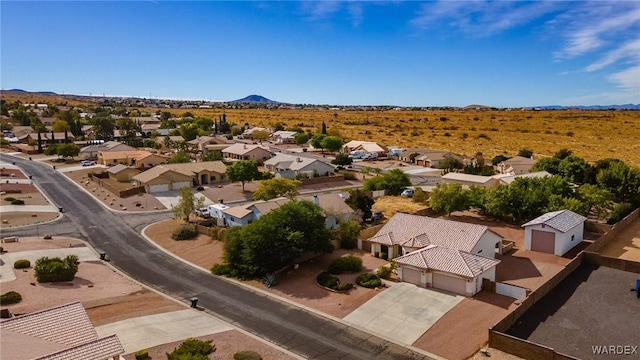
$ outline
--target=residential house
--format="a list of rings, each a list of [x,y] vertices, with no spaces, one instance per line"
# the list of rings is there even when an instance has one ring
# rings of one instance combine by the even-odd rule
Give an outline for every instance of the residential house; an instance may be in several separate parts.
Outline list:
[[[166,144],[167,138],[169,142],[170,140],[170,144],[176,144],[181,143],[185,141],[184,137],[180,135],[176,135],[168,136],[170,135],[166,135],[164,136],[159,136],[155,137],[154,141],[159,144],[163,146],[167,145]]]
[[[125,352],[121,342],[116,334],[100,337],[94,327],[81,302],[72,303],[54,307],[10,318],[0,320],[0,358],[4,359],[21,360],[35,359],[40,360],[73,359],[117,360]]]
[[[198,151],[203,153],[207,153],[210,149],[221,150],[233,144],[234,142],[222,137],[212,136],[198,136],[197,138],[188,142],[192,146],[196,147]],[[221,145],[217,147],[209,147],[209,145]]]
[[[502,174],[517,175],[529,173],[531,167],[535,164],[536,160],[532,158],[530,158],[519,156],[514,157],[500,162],[497,166],[497,171]]]
[[[522,225],[525,230],[525,250],[537,251],[562,256],[579,244],[583,240],[584,222],[588,219],[569,210],[561,210],[544,214]]]
[[[114,129],[113,132],[113,139],[117,141],[125,138],[126,137],[127,137],[126,133],[118,129]],[[136,131],[132,138],[136,139],[140,139],[144,136],[140,132]]]
[[[138,169],[121,164],[119,164],[114,166],[107,169],[107,171],[109,178],[119,182],[130,182],[134,176],[140,173]]]
[[[152,153],[145,150],[134,150],[130,151],[124,150],[126,151],[100,151],[98,154],[98,163],[107,166],[113,166],[119,164],[123,164],[129,166],[134,166],[142,169],[152,167],[164,163],[168,160],[168,157]]]
[[[271,153],[269,149],[260,145],[254,144],[249,144],[237,143],[225,148],[222,152],[223,158],[229,161],[252,160],[256,161],[258,164],[262,164],[271,157]]]
[[[464,158],[447,150],[438,150],[419,148],[411,148],[403,151],[399,156],[399,160],[409,163],[413,163],[418,166],[434,168],[437,168],[442,161],[448,158],[456,159],[462,162]]]
[[[327,176],[335,172],[335,168],[331,165],[316,158],[303,157],[284,154],[277,154],[276,156],[264,162],[265,169],[270,172],[275,174],[276,177],[281,177],[293,179],[300,174],[305,174],[310,178],[317,176]]]
[[[494,258],[496,251],[501,252],[502,246],[502,238],[486,226],[400,213],[396,213],[368,242],[371,246],[371,254],[384,253],[398,264],[398,276],[401,281],[410,282],[422,287],[432,287],[464,295],[471,296],[480,291],[483,279],[495,280],[495,266],[500,262]]]
[[[542,178],[548,176],[552,176],[552,174],[551,174],[546,171],[537,171],[539,172],[527,173],[519,175],[503,175],[499,174],[493,176],[499,180],[499,184],[504,185],[508,185],[510,184],[518,178]]]
[[[55,143],[65,143],[65,132],[43,132],[40,134],[42,146],[46,146]],[[35,132],[30,132],[20,136],[17,136],[19,141],[22,143],[27,144],[31,141],[38,141],[38,134]],[[71,142],[75,141],[75,136],[71,132],[67,132],[66,136],[67,140]]]
[[[158,165],[167,163],[170,157],[154,153],[143,155],[133,158],[134,161],[133,166],[139,169],[144,170]]]
[[[287,144],[294,143],[294,139],[295,137],[298,133],[294,131],[288,131],[280,130],[271,134],[271,139],[277,144]]]
[[[97,160],[99,152],[118,151],[136,151],[137,149],[128,145],[115,141],[108,141],[99,143],[91,144],[81,148],[79,154],[81,158],[89,160]]]
[[[468,174],[461,173],[449,172],[441,177],[442,183],[455,184],[461,184],[465,188],[472,186],[477,186],[487,188],[489,188],[497,186],[499,182],[498,178],[491,176],[484,176]]]
[[[226,165],[220,161],[207,161],[205,162],[199,162],[158,165],[133,177],[137,184],[145,187],[146,192],[150,193],[175,190],[185,186],[191,187],[224,181],[226,178]]]
[[[375,142],[352,140],[344,144],[341,151],[345,153],[349,153],[353,151],[362,151],[365,153],[375,153],[381,155],[386,154],[386,149]]]
[[[153,132],[157,131],[160,127],[160,123],[145,123],[140,126],[142,132],[145,137],[150,137]]]
[[[239,138],[250,139],[253,137],[253,133],[257,131],[261,132],[265,132],[270,133],[270,130],[266,128],[258,127],[251,127],[253,128],[248,128],[244,130],[244,131]]]

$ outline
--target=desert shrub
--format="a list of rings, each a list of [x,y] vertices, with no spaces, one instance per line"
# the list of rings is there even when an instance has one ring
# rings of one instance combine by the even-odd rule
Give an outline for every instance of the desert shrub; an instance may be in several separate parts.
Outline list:
[[[24,205],[24,200],[20,199],[15,199],[11,201],[11,204],[14,205]]]
[[[38,282],[51,282],[72,281],[78,270],[79,263],[78,256],[74,255],[69,255],[63,259],[56,257],[52,258],[44,257],[37,259],[35,265],[35,277]]]
[[[349,290],[353,288],[353,284],[348,282],[344,283],[339,283],[335,290],[340,291],[345,291]]]
[[[196,237],[198,233],[196,228],[195,225],[189,224],[182,224],[171,234],[171,238],[174,240],[187,240],[192,239]]]
[[[15,201],[13,200],[17,200],[13,197],[5,197],[4,200],[10,202]]]
[[[231,275],[231,268],[226,264],[214,264],[211,269],[211,273],[214,275],[224,276],[228,276]]]
[[[249,350],[245,350],[245,351],[236,352],[233,356],[233,360],[262,360],[262,358],[260,354],[254,351]]]
[[[618,222],[631,213],[634,209],[633,205],[629,203],[621,203],[616,205],[611,213],[611,215],[607,222],[610,226]]]
[[[362,267],[362,259],[356,256],[348,255],[349,256],[340,257],[333,260],[329,266],[328,271],[332,274],[340,274],[344,272],[356,272],[361,271]]]
[[[382,283],[380,279],[377,275],[370,273],[366,273],[359,275],[356,279],[356,284],[368,288],[373,288],[381,286]]]
[[[220,240],[220,241],[224,240],[225,232],[226,228],[217,226],[212,226],[214,227],[209,228],[209,235],[212,240]]]
[[[149,354],[147,349],[136,351],[134,355],[136,360],[144,360],[149,358]]]
[[[17,269],[22,269],[29,268],[31,265],[29,260],[25,259],[19,259],[14,262],[14,268]]]
[[[382,278],[383,279],[388,279],[391,277],[392,269],[391,267],[382,265],[378,268],[377,273],[378,277]]]
[[[347,170],[341,170],[337,172],[339,173],[337,174],[343,175],[345,180],[356,180],[357,178],[355,174],[355,173],[352,172]]]
[[[0,295],[0,305],[8,305],[17,303],[21,301],[22,299],[21,295],[18,292],[12,291],[7,292],[7,293]]]
[[[168,360],[179,360],[183,359],[196,360],[207,360],[209,359],[208,355],[216,351],[215,345],[212,344],[212,340],[204,341],[192,338],[188,338],[171,352],[166,354]]]
[[[324,271],[318,275],[316,279],[318,283],[322,286],[333,289],[336,289],[339,283],[339,279],[335,276],[332,275],[328,272]]]

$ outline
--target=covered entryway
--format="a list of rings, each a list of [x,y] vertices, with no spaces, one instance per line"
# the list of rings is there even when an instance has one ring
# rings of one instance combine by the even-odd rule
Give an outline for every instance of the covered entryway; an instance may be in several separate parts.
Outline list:
[[[423,287],[423,285],[421,282],[421,272],[420,270],[407,267],[402,267],[402,281],[410,283]]]
[[[536,230],[531,230],[531,250],[546,253],[555,254],[555,233],[551,232]]]
[[[439,289],[451,292],[462,295],[466,295],[466,280],[462,279],[434,272],[433,275],[433,287]]]
[[[208,174],[202,174],[200,177],[200,185],[202,185],[209,184],[209,178]]]
[[[149,188],[149,193],[162,192],[169,191],[169,184],[157,184],[155,185],[150,185]]]
[[[191,183],[188,181],[185,181],[181,182],[176,182],[172,183],[172,189],[174,190],[178,190],[183,187],[190,187]]]

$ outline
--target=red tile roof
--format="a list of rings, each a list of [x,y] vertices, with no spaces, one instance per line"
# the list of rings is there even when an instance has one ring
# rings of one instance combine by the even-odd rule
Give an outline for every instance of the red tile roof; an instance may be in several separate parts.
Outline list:
[[[397,264],[413,266],[422,269],[433,270],[451,273],[468,278],[472,278],[478,276],[488,269],[497,265],[501,261],[459,250],[447,248],[435,245],[431,245],[424,248],[399,257],[394,260]]]

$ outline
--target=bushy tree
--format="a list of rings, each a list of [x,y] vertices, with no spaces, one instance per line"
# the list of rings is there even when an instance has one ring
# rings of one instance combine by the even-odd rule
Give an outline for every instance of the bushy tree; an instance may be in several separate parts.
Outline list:
[[[522,157],[531,158],[532,158],[533,154],[533,150],[532,150],[528,148],[523,148],[519,150],[517,155]]]
[[[224,257],[224,265],[227,275],[243,279],[256,278],[279,270],[294,263],[303,254],[307,252],[318,253],[332,252],[333,248],[331,244],[331,235],[326,228],[324,216],[319,208],[310,201],[291,201],[262,216],[252,223],[242,227],[232,228],[226,234]]]
[[[585,160],[581,158],[576,156],[571,155],[564,158],[559,162],[558,167],[558,173],[564,178],[571,182],[580,184],[584,183],[587,176],[590,170],[590,166]]]
[[[197,198],[192,192],[190,188],[186,186],[179,189],[178,203],[171,208],[175,217],[184,219],[185,223],[189,223],[189,217],[194,214],[196,210],[202,207],[204,203],[204,197]]]
[[[334,157],[336,158],[331,161],[332,164],[337,165],[351,165],[353,161],[347,154],[343,153],[339,153]]]
[[[353,249],[357,247],[357,240],[361,230],[360,226],[357,222],[350,220],[352,221],[340,221],[338,225],[338,238],[340,242],[340,247],[344,249]]]
[[[204,161],[210,161],[223,160],[223,156],[221,150],[214,150],[206,153],[202,155],[201,160]]]
[[[93,127],[93,132],[96,139],[100,139],[109,140],[113,138],[115,126],[115,121],[107,114],[96,114],[91,120],[91,124]]]
[[[455,184],[439,183],[432,191],[430,197],[430,205],[433,210],[437,212],[446,212],[449,217],[453,211],[462,211],[470,209],[469,200],[466,192],[460,184]]]
[[[189,154],[184,151],[178,151],[177,153],[168,159],[168,163],[172,164],[179,163],[186,163],[191,162],[191,158],[190,158]]]
[[[309,140],[309,136],[305,133],[297,133],[294,137],[294,143],[298,145],[306,144]]]
[[[500,154],[496,156],[492,159],[492,164],[493,166],[497,166],[500,163],[504,161],[509,159],[510,158],[504,155]]]
[[[269,132],[265,131],[254,131],[251,136],[252,136],[252,140],[262,143],[262,142],[267,140],[269,137]]]
[[[399,195],[406,187],[411,185],[408,175],[399,169],[393,169],[384,174],[366,180],[363,185],[364,190],[368,191],[381,190],[387,190],[390,195]]]
[[[76,145],[72,143],[68,143],[64,144],[58,144],[56,148],[56,152],[59,157],[71,157],[72,159],[79,154],[80,150],[79,146]]]
[[[444,171],[449,172],[457,170],[462,169],[464,165],[461,160],[458,159],[453,157],[447,156],[436,166],[438,167],[436,168],[446,170]]]
[[[324,149],[328,150],[330,152],[335,152],[341,149],[341,148],[343,144],[342,139],[336,136],[327,136],[322,139],[321,143],[321,147]]]
[[[311,138],[310,143],[313,147],[317,149],[318,148],[324,151],[323,142],[324,138],[328,135],[322,134],[316,134]]]
[[[359,189],[353,189],[349,191],[350,196],[344,202],[353,209],[361,213],[363,219],[367,219],[371,218],[372,214],[371,209],[374,203],[375,203],[373,199],[366,195],[364,190]]]
[[[257,190],[253,194],[253,200],[270,200],[279,197],[287,197],[292,198],[298,194],[297,187],[301,185],[302,182],[295,180],[284,178],[271,178],[273,179],[263,180]]]
[[[36,279],[39,283],[46,282],[51,282],[72,281],[79,268],[79,260],[77,255],[69,255],[63,259],[56,257],[52,258],[44,257],[37,259],[35,264],[34,271]]]
[[[601,218],[605,218],[611,209],[612,208],[611,203],[612,196],[610,192],[605,189],[602,189],[595,185],[589,184],[584,184],[577,189],[576,194],[577,198],[585,204],[586,208],[585,214],[589,214],[592,210]]]
[[[242,191],[246,190],[245,189],[245,183],[261,178],[261,175],[258,169],[258,165],[256,161],[252,160],[243,160],[234,162],[231,166],[227,167],[226,174],[228,179],[233,182],[240,181],[242,184]]]
[[[557,158],[553,157],[551,158],[543,158],[536,161],[530,170],[531,172],[546,171],[552,174],[559,174],[559,165],[561,160]]]

